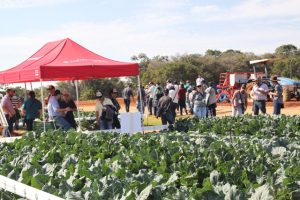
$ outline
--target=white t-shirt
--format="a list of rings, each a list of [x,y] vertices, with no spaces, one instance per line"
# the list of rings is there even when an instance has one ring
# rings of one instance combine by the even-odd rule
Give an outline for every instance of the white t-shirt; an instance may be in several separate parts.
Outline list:
[[[201,85],[203,80],[205,79],[201,77],[198,77],[196,80],[196,86]]]
[[[98,100],[97,99],[95,109],[97,113],[97,110],[100,116],[102,114],[103,106],[108,105],[112,105],[113,107],[113,104],[111,100],[112,99],[106,98],[105,98],[103,102],[103,104]]]
[[[173,103],[178,103],[178,96],[179,86],[178,85],[174,85],[175,90],[170,90],[169,93],[169,97],[171,97],[173,101]]]
[[[48,101],[48,107],[47,105],[48,110],[48,114],[51,120],[52,119],[54,118],[52,117],[58,116],[62,116],[62,113],[58,112],[57,113],[57,109],[59,109],[60,108],[58,102],[56,98],[56,96],[50,96],[50,97]]]
[[[265,92],[268,92],[269,90],[267,85],[263,83],[260,86],[256,85],[254,85],[252,91],[253,99],[256,100],[267,100],[267,95],[262,93],[263,92],[258,91],[261,90]]]

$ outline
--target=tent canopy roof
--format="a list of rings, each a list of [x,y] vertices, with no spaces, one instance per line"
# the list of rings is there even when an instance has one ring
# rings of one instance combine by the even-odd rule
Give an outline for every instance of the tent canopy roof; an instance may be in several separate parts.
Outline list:
[[[101,56],[94,53],[85,48],[68,38],[61,40],[47,43],[39,50],[29,58],[20,64],[10,69],[0,72],[0,83],[9,83],[32,82],[41,81],[39,80],[47,81],[70,80],[79,80],[110,77],[131,76],[137,76],[139,73],[139,67],[137,63],[131,63],[115,61]]]

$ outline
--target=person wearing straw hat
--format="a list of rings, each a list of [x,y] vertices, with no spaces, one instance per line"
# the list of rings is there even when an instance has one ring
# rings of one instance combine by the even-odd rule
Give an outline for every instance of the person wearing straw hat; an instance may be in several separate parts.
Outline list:
[[[283,108],[283,94],[282,96],[283,91],[282,87],[278,82],[277,76],[273,76],[271,80],[274,86],[274,91],[269,92],[269,95],[273,97],[273,115],[280,115],[281,113],[281,108]]]

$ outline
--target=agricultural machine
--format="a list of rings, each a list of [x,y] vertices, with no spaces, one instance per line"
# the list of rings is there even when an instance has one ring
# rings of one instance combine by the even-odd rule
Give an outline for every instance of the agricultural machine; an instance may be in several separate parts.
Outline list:
[[[235,91],[240,89],[242,84],[246,84],[246,91],[249,98],[251,98],[250,93],[252,89],[255,84],[255,80],[257,77],[261,77],[263,82],[268,85],[270,91],[274,89],[274,88],[269,76],[268,77],[267,64],[268,63],[273,61],[270,59],[264,59],[260,60],[254,60],[249,62],[253,67],[253,72],[228,72],[220,74],[219,85],[217,85],[217,102],[230,102],[231,99]],[[300,99],[300,82],[288,78],[282,77],[278,77],[278,82],[282,85],[283,89],[283,100],[288,101],[295,97],[298,102]],[[255,68],[262,64],[264,67],[264,72],[257,72]]]

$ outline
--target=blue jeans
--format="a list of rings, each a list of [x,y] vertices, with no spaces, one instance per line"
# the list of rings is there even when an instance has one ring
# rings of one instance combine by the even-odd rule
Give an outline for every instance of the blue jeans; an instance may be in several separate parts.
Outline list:
[[[108,130],[112,129],[112,127],[113,121],[111,120],[112,121],[104,120],[100,120],[100,130]]]
[[[126,110],[126,112],[129,112],[130,104],[130,98],[128,99],[124,99],[125,106]]]
[[[162,124],[165,125],[168,123],[171,124],[175,123],[174,122],[174,120],[172,112],[168,111],[170,112],[166,112],[166,113],[161,115]]]
[[[140,105],[141,106],[140,101],[139,100],[137,103],[137,108],[140,113],[141,111]],[[142,104],[143,108],[143,112],[144,114],[145,107],[144,103]]]
[[[64,117],[60,116],[56,116],[54,117],[53,117],[55,121],[56,124],[66,132],[67,131],[71,128],[71,125],[66,121]]]
[[[148,105],[148,110],[150,115],[152,115],[153,99],[154,98],[149,98]]]
[[[206,116],[207,109],[204,105],[204,107],[197,106],[194,106],[193,112],[194,110],[194,116],[200,118],[205,118]]]
[[[281,113],[282,103],[281,99],[280,101],[276,100],[274,100],[274,106],[273,115],[280,115]]]
[[[263,114],[266,114],[266,101],[264,100],[254,100],[253,107],[253,109],[254,115],[258,115],[259,113],[259,111],[260,109]]]

